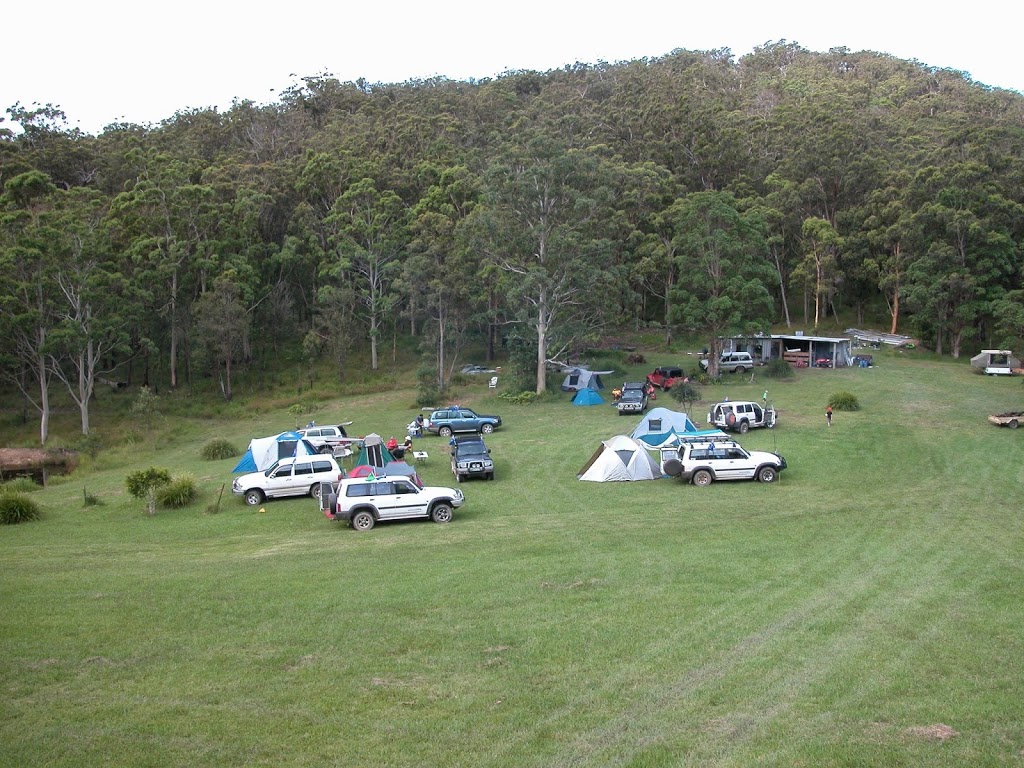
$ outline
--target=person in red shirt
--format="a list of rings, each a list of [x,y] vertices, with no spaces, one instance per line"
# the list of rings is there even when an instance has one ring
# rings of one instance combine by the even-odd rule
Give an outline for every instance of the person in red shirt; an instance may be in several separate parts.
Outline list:
[[[398,447],[398,443],[395,437],[391,436],[387,442],[386,445],[389,451],[392,451]]]

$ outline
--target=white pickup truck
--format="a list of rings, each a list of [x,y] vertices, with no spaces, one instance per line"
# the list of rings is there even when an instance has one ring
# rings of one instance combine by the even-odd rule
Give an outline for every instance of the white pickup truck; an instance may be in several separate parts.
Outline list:
[[[777,420],[777,414],[774,407],[749,401],[727,401],[713,405],[707,416],[708,424],[725,430],[735,431],[744,434],[750,429],[761,427],[773,428]]]

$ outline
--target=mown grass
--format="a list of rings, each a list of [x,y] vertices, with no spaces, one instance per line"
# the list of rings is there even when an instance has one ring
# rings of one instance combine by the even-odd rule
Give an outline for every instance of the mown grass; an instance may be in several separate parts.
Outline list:
[[[986,413],[1019,407],[1024,392],[1017,381],[973,376],[965,364],[883,352],[874,370],[801,371],[792,381],[766,383],[781,416],[777,430],[750,432],[745,445],[780,450],[791,465],[775,486],[727,482],[703,490],[670,482],[582,484],[574,476],[602,439],[633,428],[609,407],[573,408],[563,396],[522,408],[504,404],[480,382],[464,386],[462,402],[503,416],[506,425],[489,439],[498,479],[463,484],[468,501],[449,526],[399,522],[361,534],[324,520],[311,499],[267,503],[263,514],[227,497],[219,515],[204,514],[236,460],[203,461],[199,448],[219,436],[238,444],[294,425],[282,409],[242,420],[179,416],[134,445],[107,448],[67,480],[32,495],[45,511],[42,521],[0,528],[1,765],[297,765],[486,766],[1016,765],[1024,748],[1021,494],[1024,448],[1020,433],[987,425]],[[411,388],[351,395],[324,402],[316,421],[354,420],[353,431],[398,435],[414,413]],[[126,472],[153,464],[195,477],[201,495],[190,507],[147,515],[122,485]],[[723,385],[704,388],[705,400],[759,398],[766,382],[727,376]],[[427,437],[426,482],[450,484],[443,439]],[[828,396],[839,389],[856,394],[862,409],[823,418]],[[646,368],[687,359],[648,353]],[[83,484],[105,504],[83,508]]]

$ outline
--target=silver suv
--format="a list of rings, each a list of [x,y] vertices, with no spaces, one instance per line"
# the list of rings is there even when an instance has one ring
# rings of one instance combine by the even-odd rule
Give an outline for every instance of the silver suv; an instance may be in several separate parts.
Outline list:
[[[327,519],[347,521],[355,530],[364,531],[372,529],[377,521],[420,518],[426,518],[439,523],[447,523],[452,519],[453,509],[462,506],[465,497],[460,490],[442,487],[419,487],[406,476],[387,476],[383,477],[348,478],[339,482],[324,511]]]
[[[788,467],[785,459],[779,454],[757,451],[747,451],[734,441],[684,443],[678,450],[678,460],[665,462],[664,469],[667,474],[698,486],[706,486],[717,480],[755,479],[764,483],[771,483],[777,480],[780,472]]]
[[[719,372],[729,372],[742,373],[754,367],[754,362],[749,352],[730,352],[723,353],[719,361]],[[698,362],[703,371],[707,371],[710,365],[710,361],[706,359],[703,359]]]

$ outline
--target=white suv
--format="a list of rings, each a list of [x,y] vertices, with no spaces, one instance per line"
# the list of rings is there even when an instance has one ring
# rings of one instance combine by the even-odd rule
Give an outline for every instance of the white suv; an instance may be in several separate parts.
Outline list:
[[[754,362],[749,352],[728,352],[722,354],[719,363],[719,372],[729,372],[742,373],[754,367]],[[706,359],[703,359],[698,362],[703,371],[707,371],[710,365],[710,361]]]
[[[712,405],[707,417],[709,426],[736,431],[744,435],[749,429],[760,427],[774,428],[777,420],[777,414],[773,406],[763,406],[759,403],[748,401],[727,401]]]
[[[452,519],[453,509],[461,506],[465,500],[461,490],[442,487],[419,487],[406,476],[387,476],[383,477],[348,478],[340,481],[323,513],[330,519],[348,521],[353,528],[359,531],[371,530],[377,521],[418,518],[428,518],[435,522],[446,523]]]
[[[698,486],[706,486],[717,480],[755,479],[764,483],[771,483],[777,480],[780,472],[788,467],[785,459],[778,454],[758,451],[749,452],[733,441],[684,443],[679,449],[677,460],[665,462],[664,469],[667,474]]]
[[[334,458],[330,456],[317,455],[286,458],[281,459],[266,470],[240,476],[233,481],[231,490],[234,494],[243,496],[246,504],[253,506],[261,504],[264,500],[281,497],[308,495],[320,499],[321,482],[337,482],[344,474]]]
[[[311,425],[297,431],[299,434],[321,453],[330,453],[340,447],[348,445],[357,441],[348,437],[344,427],[349,425],[353,422],[348,422],[344,424],[324,426]]]

